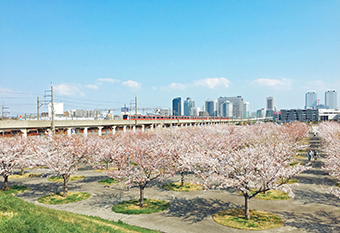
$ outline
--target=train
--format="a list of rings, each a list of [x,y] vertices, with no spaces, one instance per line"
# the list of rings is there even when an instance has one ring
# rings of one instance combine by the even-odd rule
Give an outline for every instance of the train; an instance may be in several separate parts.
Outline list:
[[[174,121],[179,120],[221,120],[228,120],[231,118],[223,117],[205,116],[170,116],[152,115],[131,115],[125,114],[121,116],[123,120],[170,120]]]

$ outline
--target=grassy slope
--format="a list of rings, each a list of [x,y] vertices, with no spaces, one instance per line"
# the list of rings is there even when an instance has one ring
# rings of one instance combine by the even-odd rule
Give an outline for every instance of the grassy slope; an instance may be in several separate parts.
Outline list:
[[[96,217],[81,215],[68,212],[51,209],[26,202],[9,194],[0,193],[0,232],[5,233],[28,232],[51,232],[55,233],[62,232],[115,232],[157,232],[133,226],[119,222],[115,222],[106,220]]]

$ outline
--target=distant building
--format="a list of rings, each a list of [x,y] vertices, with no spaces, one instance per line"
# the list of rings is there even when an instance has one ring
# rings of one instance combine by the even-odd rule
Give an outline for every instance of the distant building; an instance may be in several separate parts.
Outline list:
[[[288,109],[282,109],[280,115],[276,115],[279,117],[279,121],[287,122],[298,121],[306,122],[307,121],[318,121],[319,119],[319,110],[315,109],[292,109],[286,110]]]
[[[274,110],[270,110],[266,109],[265,116],[265,117],[269,118],[267,117],[273,117],[275,111]]]
[[[321,121],[330,120],[334,120],[339,121],[340,117],[340,110],[330,109],[319,109],[319,120]]]
[[[256,118],[261,118],[265,117],[266,112],[265,109],[266,108],[262,108],[258,110],[257,110],[256,114]]]
[[[194,107],[192,108],[191,109],[191,116],[199,116],[199,112],[202,110],[198,107]]]
[[[215,116],[215,100],[209,99],[205,101],[205,111],[208,112],[209,116]]]
[[[222,111],[222,104],[226,102],[227,101],[227,97],[219,97],[217,100],[217,107],[216,112],[217,110],[217,116],[223,116]]]
[[[270,96],[266,98],[266,108],[267,110],[271,110],[274,111],[275,109],[275,99],[274,97],[270,97]]]
[[[182,98],[180,97],[176,97],[178,98],[174,98],[172,101],[172,105],[173,113],[174,116],[181,116],[182,114]]]
[[[226,100],[223,102],[222,102],[220,106],[221,108],[220,116],[223,117],[232,117],[233,115],[233,105],[230,101]]]
[[[337,94],[336,90],[332,89],[333,90],[327,90],[329,91],[325,92],[325,107],[328,109],[336,109],[337,107]]]
[[[232,103],[233,105],[233,116],[231,117],[236,118],[242,118],[243,116],[243,98],[242,96],[239,96],[235,97],[227,97],[226,99]]]
[[[98,110],[88,110],[80,109],[76,109],[74,110],[69,110],[68,113],[69,111],[69,115],[70,117],[87,118],[95,118],[101,116],[102,112]]]
[[[317,101],[317,93],[314,91],[308,91],[305,95],[305,109],[316,109],[318,104]]]
[[[169,109],[157,108],[157,110],[156,108],[152,114],[153,115],[168,116],[170,115],[170,111]]]
[[[184,116],[190,116],[191,114],[192,108],[196,107],[195,106],[195,101],[194,101],[189,97],[187,97],[185,101],[184,99]]]
[[[54,116],[64,116],[64,107],[63,103],[55,103],[53,104],[54,108]],[[48,105],[48,117],[52,118],[52,105],[50,102]]]
[[[205,117],[209,116],[209,113],[205,111],[199,111],[199,116],[204,116]]]
[[[249,118],[249,102],[245,102],[243,105],[243,118]]]

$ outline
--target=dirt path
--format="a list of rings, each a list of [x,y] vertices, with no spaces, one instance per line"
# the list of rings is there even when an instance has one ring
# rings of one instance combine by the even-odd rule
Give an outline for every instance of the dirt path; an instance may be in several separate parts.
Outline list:
[[[77,203],[53,206],[40,204],[52,208],[88,215],[93,215],[112,220],[121,220],[126,223],[157,230],[164,232],[249,232],[225,227],[213,222],[212,215],[217,212],[229,208],[242,207],[244,198],[236,194],[233,189],[186,192],[180,192],[166,191],[161,188],[161,183],[153,182],[147,188],[145,192],[146,198],[154,198],[167,200],[171,202],[171,206],[169,210],[159,213],[147,215],[125,215],[112,212],[111,207],[118,202],[138,197],[139,193],[138,188],[131,188],[129,192],[125,189],[111,188],[104,187],[97,181],[107,178],[104,174],[89,170],[78,171],[77,175],[86,175],[85,180],[70,182],[69,190],[76,191],[88,191],[93,195],[90,199]],[[318,160],[312,162],[312,168],[297,177],[299,185],[294,187],[295,198],[283,201],[270,201],[251,199],[250,208],[271,212],[283,218],[285,224],[281,227],[272,230],[256,232],[340,232],[340,200],[332,195],[326,193],[320,186],[328,187],[336,184],[336,180],[327,175],[321,168],[323,163],[324,156],[322,152]],[[18,195],[25,200],[39,204],[36,199],[43,195],[49,194],[62,189],[62,185],[50,182],[45,178],[29,178],[18,180],[10,180],[11,184],[24,184],[30,187],[31,191]],[[311,143],[312,148],[318,146],[319,138],[313,138]],[[180,177],[176,177],[167,182],[179,181]],[[300,160],[304,163],[308,162],[306,157]]]

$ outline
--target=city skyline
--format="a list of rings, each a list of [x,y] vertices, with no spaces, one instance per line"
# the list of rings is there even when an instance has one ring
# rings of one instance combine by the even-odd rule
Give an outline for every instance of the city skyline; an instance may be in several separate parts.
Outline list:
[[[290,109],[304,108],[306,91],[313,90],[320,94],[329,89],[339,90],[340,31],[339,1],[245,1],[198,1],[176,2],[70,2],[66,1],[50,2],[33,1],[23,2],[14,0],[0,2],[0,52],[0,102],[9,110],[11,115],[36,113],[37,96],[42,102],[50,89],[50,82],[54,87],[55,102],[64,103],[64,109],[120,109],[138,97],[138,106],[146,108],[170,108],[172,99],[177,96],[191,97],[200,108],[206,99],[222,96],[241,96],[249,103],[250,111],[255,111],[265,106],[264,98],[274,95],[276,107]],[[320,102],[325,103],[325,95],[319,95]],[[43,105],[40,112],[47,112],[47,106]]]

